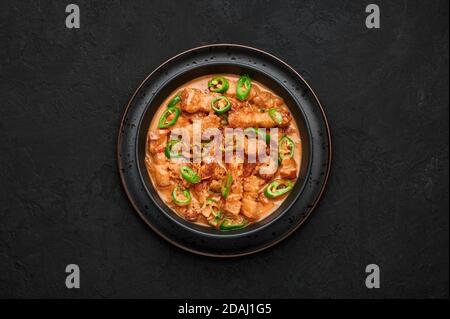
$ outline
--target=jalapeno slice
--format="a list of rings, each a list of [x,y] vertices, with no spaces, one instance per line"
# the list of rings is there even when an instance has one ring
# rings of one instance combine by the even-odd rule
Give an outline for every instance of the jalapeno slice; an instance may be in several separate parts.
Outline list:
[[[229,172],[228,171],[224,184],[223,184],[221,189],[221,193],[224,198],[227,198],[230,192],[231,186],[233,182],[233,178],[231,173]]]
[[[200,176],[192,169],[190,167],[186,166],[182,166],[180,169],[180,173],[183,178],[190,183],[195,184],[199,183],[201,180]]]
[[[181,142],[180,140],[170,140],[166,145],[166,147],[164,152],[165,156],[169,159],[172,158],[178,158],[182,156],[181,150],[178,152],[173,152],[172,150],[173,146]]]
[[[226,217],[220,225],[220,230],[226,231],[231,230],[239,229],[245,227],[248,223],[248,221],[244,218],[242,217],[241,219],[237,220],[230,219]]]
[[[160,118],[158,124],[158,128],[162,129],[167,128],[175,124],[179,117],[181,113],[180,109],[176,107],[168,107],[164,112]]]
[[[223,77],[213,77],[208,83],[208,87],[211,92],[219,93],[223,93],[227,91],[229,87],[229,83],[227,79]]]
[[[272,181],[269,185],[268,184],[264,190],[264,195],[268,198],[275,198],[283,195],[290,191],[292,189],[294,184],[290,181],[281,179],[277,180]]]
[[[191,195],[189,189],[184,189],[182,186],[178,185],[173,189],[172,194],[172,199],[175,204],[179,206],[184,206],[188,205],[191,201]]]
[[[218,215],[213,217],[209,219],[208,218],[208,223],[213,226],[216,227],[218,227],[220,223],[222,215],[221,211],[218,211]]]
[[[280,161],[281,161],[286,158],[292,158],[294,155],[294,151],[295,145],[293,141],[287,136],[285,135],[284,134],[279,143],[279,157]]]
[[[254,132],[255,136],[258,136],[264,140],[265,140],[266,144],[269,144],[270,142],[270,133],[266,133],[266,132],[265,128],[264,130],[260,132],[260,130],[256,128],[246,128],[243,133]]]
[[[217,96],[219,97],[215,97],[211,102],[211,107],[215,112],[217,114],[223,114],[228,111],[231,107],[231,103],[228,99],[227,97],[223,96]]]
[[[279,125],[282,123],[282,116],[280,112],[273,108],[270,108],[268,112],[269,115],[274,122]]]
[[[249,96],[252,84],[250,76],[246,74],[241,76],[237,82],[236,91],[236,96],[239,100],[243,101],[244,100]]]
[[[181,102],[181,92],[180,92],[167,104],[168,108],[176,106],[177,104]]]

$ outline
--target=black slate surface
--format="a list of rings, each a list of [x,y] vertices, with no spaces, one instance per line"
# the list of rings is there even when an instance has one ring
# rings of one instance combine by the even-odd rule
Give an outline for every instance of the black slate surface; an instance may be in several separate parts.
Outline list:
[[[81,29],[65,29],[65,3],[61,1],[42,1],[0,2],[0,297],[257,297],[316,298],[449,297],[448,172],[449,95],[448,1],[376,1],[381,10],[381,29],[369,30],[364,25],[366,2],[362,1],[207,1],[76,1],[81,10]],[[160,239],[135,214],[120,185],[115,158],[117,131],[125,105],[140,81],[164,60],[186,49],[200,45],[221,42],[245,44],[263,49],[280,57],[300,72],[315,90],[326,109],[333,135],[333,168],[325,196],[307,223],[286,241],[267,251],[243,258],[226,260],[206,258],[183,252]],[[81,289],[65,288],[65,266],[70,263],[79,264],[81,271]],[[381,267],[381,289],[365,288],[365,265],[375,263]]]

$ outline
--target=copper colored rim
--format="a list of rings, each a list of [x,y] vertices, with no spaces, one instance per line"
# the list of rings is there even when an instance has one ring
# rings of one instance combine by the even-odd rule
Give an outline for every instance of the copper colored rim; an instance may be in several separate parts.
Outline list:
[[[220,43],[221,44],[213,44],[196,47],[182,52],[170,58],[154,69],[139,85],[132,95],[123,113],[118,132],[118,138],[116,146],[116,157],[122,186],[126,194],[134,209],[143,221],[156,233],[168,242],[185,251],[204,256],[212,257],[229,258],[244,256],[254,254],[260,252],[276,245],[288,237],[303,225],[317,206],[324,193],[329,177],[331,169],[332,155],[331,132],[327,118],[323,107],[315,92],[306,80],[291,66],[279,58],[265,51],[245,45]],[[135,97],[142,87],[152,75],[167,64],[179,57],[190,52],[210,47],[218,47],[223,46],[244,48],[260,52],[271,57],[291,70],[294,74],[300,78],[312,94],[320,109],[327,132],[328,146],[328,161],[324,180],[319,193],[317,197],[302,220],[296,225],[277,240],[257,249],[241,253],[224,255],[207,253],[189,248],[174,241],[169,238],[148,222],[132,198],[127,188],[121,168],[119,154],[119,147],[121,140],[121,131],[124,124],[125,117]]]

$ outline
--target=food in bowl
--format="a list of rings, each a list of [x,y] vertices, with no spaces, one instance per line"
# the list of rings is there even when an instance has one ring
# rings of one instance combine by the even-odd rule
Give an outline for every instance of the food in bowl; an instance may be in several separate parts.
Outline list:
[[[296,122],[284,101],[269,88],[245,75],[227,74],[214,74],[196,78],[186,83],[172,92],[156,110],[148,129],[145,162],[149,177],[159,197],[177,215],[190,222],[224,231],[239,229],[262,220],[275,212],[287,197],[298,178],[301,162],[302,142]]]

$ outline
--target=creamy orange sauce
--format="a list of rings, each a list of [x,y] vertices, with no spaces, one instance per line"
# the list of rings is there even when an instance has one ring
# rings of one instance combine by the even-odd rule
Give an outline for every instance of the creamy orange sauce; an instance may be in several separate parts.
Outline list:
[[[166,170],[170,171],[163,155],[165,145],[163,136],[160,141],[163,141],[157,150],[151,149],[151,136],[155,137],[156,132],[160,132],[158,125],[159,119],[167,108],[168,103],[181,91],[185,89],[197,89],[203,94],[210,94],[208,87],[208,82],[212,77],[221,76],[227,79],[229,83],[229,87],[227,92],[220,94],[234,99],[236,90],[236,83],[240,75],[230,74],[212,74],[197,78],[184,84],[172,92],[163,102],[156,111],[149,127],[146,154],[146,164],[147,170],[153,185],[161,198],[167,205],[172,210],[183,218],[190,220],[194,223],[206,226],[211,227],[204,215],[200,213],[195,218],[194,213],[190,212],[186,213],[187,206],[181,207],[175,204],[172,199],[172,189],[181,182],[191,190],[191,196],[196,198],[195,186],[183,181],[181,177],[176,178],[176,172],[171,172],[170,183],[161,187],[161,177],[156,175]],[[249,218],[241,212],[240,214],[251,223],[257,222],[265,218],[275,211],[283,202],[289,193],[286,195],[272,199],[268,199],[258,200],[264,195],[258,195],[258,199],[256,207],[256,212],[253,218]],[[287,129],[286,127],[280,128],[295,144],[293,159],[295,163],[297,177],[290,180],[295,182],[297,178],[300,170],[302,145],[301,139],[297,125],[292,116]],[[268,92],[277,98],[282,101],[271,89],[253,80],[252,81],[252,91],[250,95],[255,92]],[[279,167],[275,175],[268,180],[263,180],[263,184],[259,188],[259,193],[263,193],[265,186],[272,181],[281,178],[281,167]],[[211,197],[218,198],[221,204],[229,199],[224,199],[222,195],[210,191]],[[177,122],[181,121],[180,118],[186,119],[196,113],[187,113],[183,110]],[[277,107],[290,113],[283,101],[282,104]],[[221,214],[226,217],[235,218],[236,215],[225,212]],[[244,108],[251,104],[251,101],[242,103]],[[232,108],[228,113],[236,111],[232,102]],[[252,173],[259,178],[257,171]],[[238,179],[232,183],[239,183]],[[167,129],[170,133],[171,126]],[[202,116],[208,116],[205,112]],[[176,106],[180,108],[180,103]]]

